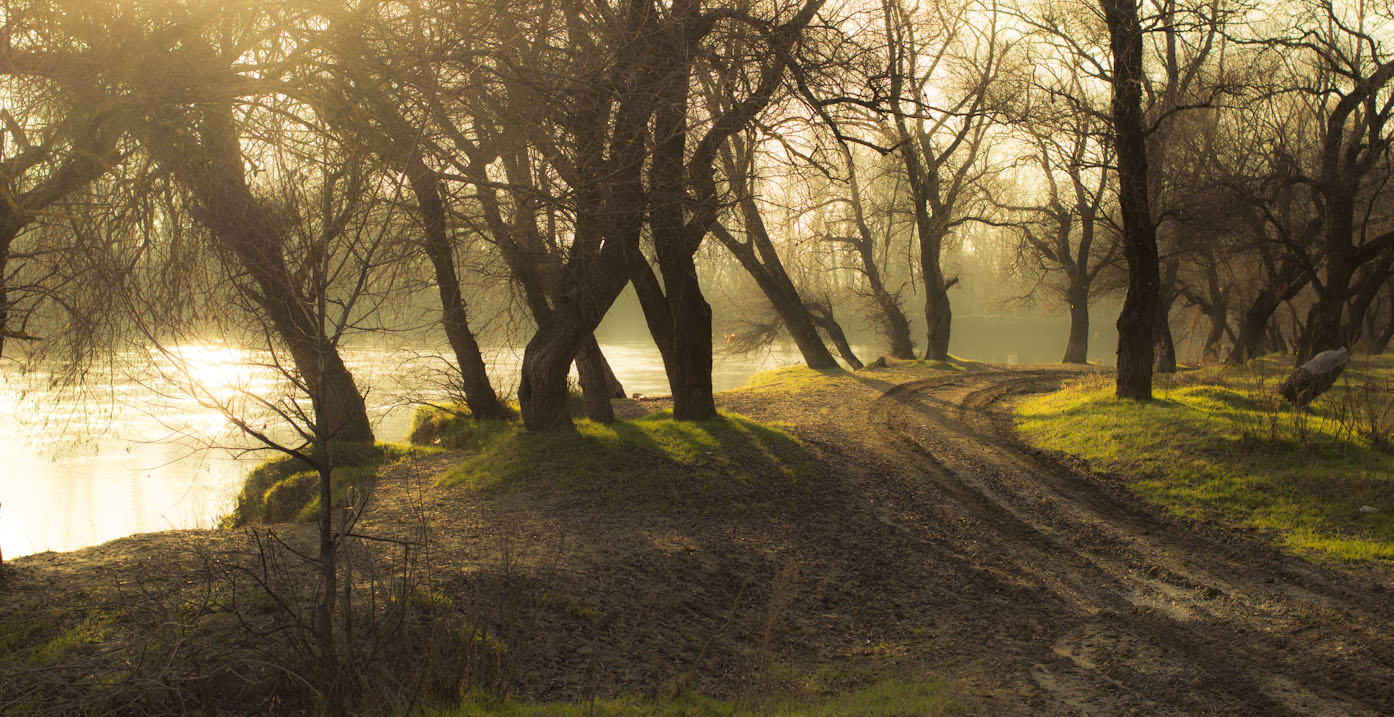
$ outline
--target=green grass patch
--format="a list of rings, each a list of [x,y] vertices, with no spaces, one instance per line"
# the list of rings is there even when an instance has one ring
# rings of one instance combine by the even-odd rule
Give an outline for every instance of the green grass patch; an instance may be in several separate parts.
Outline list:
[[[314,520],[319,508],[318,474],[305,461],[287,456],[279,456],[263,462],[251,471],[245,480],[233,512],[222,520],[223,527],[236,527],[250,524]],[[336,465],[332,472],[332,491],[336,504],[340,503],[352,488],[361,488],[374,478],[379,468],[430,452],[435,449],[381,442],[373,444],[341,444],[336,446]]]
[[[848,377],[848,372],[840,368],[832,369],[812,369],[800,363],[753,374],[739,390],[752,389],[799,390],[817,387],[823,387],[837,382]]]
[[[1275,359],[1237,368],[1217,367],[1192,371],[1159,381],[1151,403],[1115,399],[1113,379],[1103,376],[1081,379],[1056,392],[1028,399],[1017,407],[1017,424],[1024,437],[1035,446],[1083,457],[1095,469],[1123,476],[1137,495],[1182,515],[1272,531],[1288,550],[1317,558],[1394,561],[1394,457],[1363,424],[1394,401],[1394,356],[1354,364],[1329,393],[1317,399],[1306,412],[1295,411],[1276,396],[1278,386],[1292,369],[1291,363]]]
[[[423,406],[418,408],[413,416],[412,428],[408,440],[412,445],[433,446],[447,449],[477,451],[499,436],[511,432],[514,423],[502,420],[475,420],[464,405],[456,404],[451,406]]]
[[[579,420],[575,432],[529,433],[517,427],[493,440],[476,456],[444,475],[439,483],[475,491],[528,490],[600,495],[610,502],[652,512],[739,512],[774,509],[800,493],[814,463],[798,440],[780,426],[761,424],[740,416],[725,414],[718,420],[696,422],[676,421],[666,412],[628,421],[603,424]]]
[[[484,715],[506,717],[530,717],[534,715],[628,717],[650,716],[671,717],[749,717],[771,715],[782,717],[809,717],[834,715],[931,716],[951,713],[953,706],[942,683],[884,680],[848,693],[817,696],[802,695],[771,697],[740,701],[722,700],[695,694],[684,694],[673,698],[661,699],[629,695],[611,699],[588,701],[537,703],[480,699],[465,700],[458,708],[429,711],[425,714],[441,717],[460,715]]]

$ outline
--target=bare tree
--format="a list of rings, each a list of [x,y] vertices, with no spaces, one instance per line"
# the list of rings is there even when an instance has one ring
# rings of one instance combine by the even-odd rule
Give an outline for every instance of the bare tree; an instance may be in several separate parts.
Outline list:
[[[935,360],[947,360],[952,313],[947,291],[959,280],[944,275],[943,250],[953,231],[973,215],[967,210],[974,187],[988,173],[984,148],[990,125],[990,88],[1001,67],[1007,48],[999,42],[997,9],[992,5],[981,7],[972,2],[915,9],[898,0],[883,2],[888,49],[889,103],[894,122],[894,144],[903,162],[916,229],[928,335],[926,357]],[[935,84],[931,93],[931,81],[956,74],[954,83]]]
[[[1143,64],[1143,38],[1135,0],[1099,0],[1109,32],[1112,61],[1112,110],[1113,136],[1118,160],[1119,200],[1123,224],[1124,254],[1129,268],[1129,287],[1118,323],[1119,336],[1118,367],[1116,393],[1120,398],[1151,400],[1153,367],[1153,330],[1160,282],[1155,224],[1151,214],[1147,150],[1141,99]]]
[[[1026,93],[1042,95],[1015,124],[1031,150],[1021,161],[1037,170],[1043,180],[1024,183],[1043,186],[1039,203],[1026,205],[996,202],[1015,219],[1009,220],[1020,240],[1018,261],[1047,276],[1058,274],[1063,278],[1055,288],[1069,308],[1070,324],[1063,363],[1087,363],[1091,296],[1100,273],[1115,266],[1121,251],[1108,216],[1114,202],[1107,168],[1113,165],[1113,153],[1097,115],[1077,111],[1075,102],[1086,95],[1078,68],[1067,68],[1063,77],[1043,77],[1031,81],[1037,88]],[[1049,62],[1035,71],[1050,75]]]
[[[1388,176],[1392,135],[1388,124],[1394,112],[1394,61],[1379,29],[1391,19],[1365,3],[1341,6],[1327,0],[1316,0],[1294,7],[1291,26],[1267,42],[1292,70],[1287,79],[1300,100],[1296,107],[1312,115],[1310,152],[1286,156],[1286,181],[1304,188],[1313,209],[1313,221],[1320,230],[1320,273],[1313,277],[1318,294],[1296,359],[1300,363],[1320,351],[1346,345],[1352,340],[1345,312],[1355,293],[1351,285],[1360,269],[1394,248],[1394,232],[1376,199]]]
[[[721,151],[721,163],[728,182],[736,193],[736,204],[743,241],[720,220],[713,223],[712,233],[736,258],[756,282],[793,338],[808,366],[815,369],[830,369],[839,366],[818,334],[818,321],[789,276],[771,238],[758,202],[758,177],[756,169],[756,136],[753,130],[733,134]],[[849,347],[844,356],[855,369],[861,365]],[[835,325],[830,310],[823,316]],[[708,102],[721,102],[720,98],[709,95]]]

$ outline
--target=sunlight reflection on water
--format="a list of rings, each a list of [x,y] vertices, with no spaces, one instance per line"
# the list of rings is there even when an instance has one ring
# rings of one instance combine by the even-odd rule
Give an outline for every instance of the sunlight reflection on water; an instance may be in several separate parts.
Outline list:
[[[71,550],[139,532],[213,527],[232,507],[246,471],[268,455],[263,451],[248,452],[249,441],[231,429],[220,413],[199,403],[187,390],[191,378],[210,398],[236,403],[241,392],[270,397],[281,390],[263,354],[215,344],[185,346],[149,362],[131,358],[105,375],[96,375],[83,396],[51,389],[49,376],[35,371],[23,376],[8,365],[0,377],[0,517],[0,548],[7,559],[46,550]],[[411,408],[405,404],[409,394],[420,393],[426,375],[443,364],[437,353],[407,350],[361,349],[344,351],[344,357],[366,395],[380,440],[403,440],[409,429]],[[628,392],[663,396],[668,390],[660,358],[651,343],[603,344],[604,351]],[[717,390],[738,387],[754,372],[800,361],[793,347],[780,347],[747,357],[718,353],[712,379]],[[519,354],[496,350],[489,361],[496,388],[507,392],[516,386]],[[177,370],[181,359],[188,370]]]

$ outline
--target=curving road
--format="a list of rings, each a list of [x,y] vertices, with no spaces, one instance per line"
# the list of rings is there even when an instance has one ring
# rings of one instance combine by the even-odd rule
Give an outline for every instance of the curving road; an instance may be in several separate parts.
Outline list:
[[[884,391],[866,411],[899,458],[902,488],[889,498],[897,521],[915,515],[933,516],[938,542],[976,566],[961,587],[969,599],[946,603],[952,649],[973,650],[972,635],[981,635],[980,654],[967,657],[966,688],[1001,708],[1093,713],[1214,711],[1263,714],[1394,714],[1394,615],[1387,577],[1351,575],[1279,554],[1255,538],[1163,515],[1109,482],[1023,445],[1013,430],[1010,406],[1015,396],[1053,390],[1074,372],[1063,368],[987,369],[900,384]]]

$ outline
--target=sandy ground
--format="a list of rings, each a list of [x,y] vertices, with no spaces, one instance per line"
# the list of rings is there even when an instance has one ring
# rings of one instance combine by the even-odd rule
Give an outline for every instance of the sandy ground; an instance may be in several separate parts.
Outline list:
[[[945,680],[966,712],[985,714],[1085,713],[1394,714],[1394,578],[1387,566],[1316,565],[1277,552],[1264,537],[1163,515],[1125,492],[1126,476],[1100,476],[1022,445],[1011,428],[1013,398],[1052,389],[1077,372],[1059,367],[1006,368],[976,364],[963,372],[865,371],[824,390],[723,393],[721,409],[792,425],[821,468],[780,510],[764,515],[656,514],[615,509],[587,496],[473,495],[433,487],[434,478],[466,456],[446,453],[386,470],[357,533],[419,541],[415,549],[375,540],[360,549],[390,568],[397,554],[408,555],[416,579],[447,597],[507,648],[511,690],[530,699],[574,699],[627,692],[663,694],[684,688],[741,700],[757,693],[837,691],[883,678]],[[73,553],[32,555],[12,562],[0,587],[6,630],[23,621],[104,610],[103,637],[48,664],[0,675],[0,709],[45,695],[44,705],[59,708],[92,704],[86,674],[111,683],[102,706],[123,711],[266,710],[291,681],[266,662],[272,622],[248,620],[244,593],[263,564],[254,536],[237,530],[141,535]],[[276,526],[274,538],[304,551],[313,546],[311,526]]]

